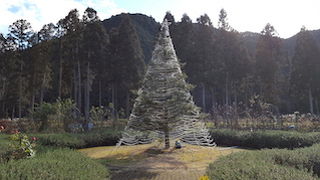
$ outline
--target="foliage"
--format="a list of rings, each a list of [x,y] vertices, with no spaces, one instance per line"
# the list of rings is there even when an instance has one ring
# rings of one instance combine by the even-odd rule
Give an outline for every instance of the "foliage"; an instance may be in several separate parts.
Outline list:
[[[32,119],[33,119],[40,124],[41,124],[38,131],[59,131],[63,130],[67,132],[74,131],[70,125],[70,124],[78,122],[79,123],[80,118],[75,104],[71,99],[67,99],[63,100],[59,99],[54,103],[44,103],[40,105],[33,111],[31,111],[31,115]]]
[[[108,109],[102,106],[98,107],[92,107],[90,111],[90,117],[91,121],[96,122],[106,121],[108,117],[112,116],[111,115],[111,113],[110,109]]]
[[[28,157],[32,157],[35,156],[35,152],[36,153],[34,148],[35,146],[35,141],[38,139],[35,137],[30,138],[26,135],[18,132],[10,136],[11,143],[10,145],[12,149],[12,151],[7,152],[8,159],[20,159]]]
[[[108,171],[105,167],[94,160],[90,159],[86,157],[80,153],[72,150],[66,149],[59,149],[55,150],[52,150],[38,155],[34,158],[30,159],[14,160],[8,162],[4,164],[0,164],[0,179],[6,180],[13,179],[32,179],[36,180],[45,179],[53,179],[51,180],[60,179],[108,179],[109,175]]]
[[[115,145],[117,142],[120,136],[120,132],[109,129],[99,129],[84,133],[66,133],[44,134],[33,134],[38,138],[38,142],[40,145],[49,146],[62,147],[75,148],[79,148],[90,147],[108,145]]]
[[[300,170],[290,167],[282,166],[274,163],[268,160],[268,156],[273,155],[259,152],[241,152],[226,156],[221,158],[214,162],[210,164],[207,170],[207,174],[210,179],[219,180],[230,180],[253,179],[257,179],[266,180],[271,179],[292,180],[290,179],[297,180],[303,179],[308,180],[315,179],[312,174],[304,170]]]
[[[310,146],[317,143],[320,143],[320,132],[303,133],[294,131],[269,130],[265,131],[261,130],[255,131],[239,131],[227,129],[211,129],[211,134],[217,144],[221,146],[238,146],[257,149],[266,148],[286,148],[290,149],[302,147]]]
[[[292,150],[282,150],[278,149],[272,150],[268,150],[245,152],[236,153],[219,159],[213,163],[210,164],[207,170],[208,176],[212,179],[317,179],[320,174],[320,158],[319,153],[320,145],[317,144],[311,147],[303,148]]]

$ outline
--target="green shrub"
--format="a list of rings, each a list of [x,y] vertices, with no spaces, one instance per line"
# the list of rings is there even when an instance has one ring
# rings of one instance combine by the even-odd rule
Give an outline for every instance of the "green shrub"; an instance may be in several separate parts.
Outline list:
[[[72,130],[74,129],[70,129],[70,124],[82,122],[82,121],[79,115],[79,111],[77,108],[75,103],[70,99],[67,99],[63,100],[59,99],[54,103],[43,103],[37,107],[36,106],[35,110],[30,112],[31,119],[32,119],[39,124],[40,124],[38,131],[60,132],[62,130],[66,132],[74,131]]]
[[[115,145],[117,142],[120,136],[120,132],[109,129],[102,129],[98,130],[94,130],[89,132],[83,133],[67,133],[45,134],[34,134],[32,135],[38,138],[38,142],[40,145],[49,146],[63,147],[74,148],[81,148],[98,146]]]
[[[210,164],[207,170],[208,176],[212,179],[226,179],[224,180],[233,179],[314,179],[320,177],[320,144],[317,144],[310,147],[303,148],[299,148],[294,150],[280,149],[253,151],[237,153],[227,156],[221,158],[214,162]]]
[[[34,148],[35,146],[35,142],[36,138],[34,137],[30,138],[26,135],[18,132],[10,136],[10,144],[9,146],[13,149],[7,151],[2,158],[2,159],[6,159],[7,161],[11,159],[19,159],[32,157],[34,156],[36,152]]]
[[[270,130],[264,131],[261,130],[252,132],[248,131],[239,131],[227,129],[211,129],[210,131],[213,138],[216,144],[220,146],[239,146],[243,147],[259,149],[266,148],[286,148],[290,149],[302,147],[310,146],[317,143],[320,143],[320,132],[304,133],[293,131]]]
[[[10,135],[5,134],[1,134],[0,132],[0,165],[4,159],[6,159],[5,155],[6,153],[7,152],[13,149],[8,145],[10,145],[9,136]]]
[[[317,179],[305,169],[297,169],[293,167],[284,166],[271,162],[268,158],[264,153],[258,152],[241,152],[220,158],[209,166],[207,170],[207,174],[210,179],[219,180],[235,180],[252,179],[267,180],[271,179],[292,180],[306,180]]]
[[[81,179],[85,180],[94,179],[105,179],[109,177],[108,170],[104,166],[100,164],[96,161],[88,158],[78,152],[72,150],[66,149],[58,149],[56,150],[50,151],[40,154],[33,158],[29,159],[14,160],[7,163],[0,164],[0,179],[5,180],[17,179],[36,180],[44,180],[69,179]]]
[[[272,160],[276,163],[282,165],[293,167],[300,169],[307,169],[320,177],[320,144],[316,144],[316,145],[307,148],[297,149],[293,151],[287,150],[271,150],[267,153],[272,154]]]
[[[61,147],[78,148],[85,147],[85,141],[77,136],[70,133],[58,133],[54,134],[34,134],[38,139],[38,143],[44,146],[54,146]]]

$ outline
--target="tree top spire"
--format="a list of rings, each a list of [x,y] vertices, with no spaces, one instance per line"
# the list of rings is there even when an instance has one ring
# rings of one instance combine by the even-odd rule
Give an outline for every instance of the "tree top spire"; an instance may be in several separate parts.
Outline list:
[[[160,34],[163,38],[170,37],[169,29],[169,25],[172,23],[168,22],[169,21],[165,18],[162,23],[161,25]]]

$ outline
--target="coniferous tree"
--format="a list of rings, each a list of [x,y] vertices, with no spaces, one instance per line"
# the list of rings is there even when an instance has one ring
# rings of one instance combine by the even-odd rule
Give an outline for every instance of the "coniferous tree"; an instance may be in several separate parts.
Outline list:
[[[9,33],[10,31],[9,37],[15,44],[18,51],[17,52],[18,57],[19,61],[19,78],[18,89],[19,93],[18,102],[18,117],[21,118],[22,116],[22,110],[23,102],[25,99],[24,93],[23,93],[25,89],[24,73],[24,69],[25,63],[22,55],[25,49],[29,47],[30,44],[29,41],[31,37],[32,33],[32,29],[30,23],[25,20],[21,19],[15,22],[11,25],[9,27]]]
[[[212,62],[214,62],[215,56],[214,57],[215,48],[213,39],[214,39],[213,35],[214,29],[211,20],[207,14],[204,14],[197,18],[197,27],[194,33],[195,39],[193,43],[193,47],[192,49],[193,57],[192,55],[193,60],[192,64],[190,64],[193,69],[195,79],[190,78],[190,82],[194,84],[201,89],[201,106],[204,112],[207,112],[207,94],[208,85],[211,81],[211,77],[208,76],[208,74],[212,69]]]
[[[164,19],[168,19],[166,20],[172,24],[176,23],[175,22],[175,19],[171,12],[169,11],[167,11],[165,16]]]
[[[229,105],[233,104],[238,102],[239,88],[242,80],[247,76],[249,69],[248,70],[249,59],[248,55],[240,40],[239,37],[239,33],[233,30],[228,23],[227,19],[227,15],[226,10],[222,9],[219,15],[218,29],[216,33],[215,41],[216,47],[216,61],[213,62],[216,63],[212,65],[213,69],[216,69],[216,73],[212,73],[212,77],[221,77],[215,79],[219,80],[213,86],[215,85],[223,89],[224,89],[224,104]]]
[[[166,148],[170,148],[170,138],[179,138],[188,143],[200,145],[212,145],[212,141],[208,132],[204,125],[200,120],[199,108],[195,106],[190,93],[190,85],[186,84],[185,77],[180,69],[180,65],[176,56],[170,36],[168,23],[166,18],[162,24],[158,41],[153,52],[153,56],[145,76],[142,88],[138,92],[138,97],[135,102],[133,110],[130,116],[128,124],[119,143],[127,144],[130,145],[142,143],[148,143],[156,138],[164,138]]]
[[[125,99],[126,115],[129,116],[129,107],[130,91],[138,88],[145,71],[144,56],[141,48],[140,43],[138,36],[129,16],[125,16],[120,25],[117,31],[113,36],[112,40],[111,40],[113,61],[112,63],[113,69],[116,69],[113,74],[112,90],[113,92],[113,102],[114,108],[116,111],[119,107],[118,100],[120,97],[117,95],[120,91],[119,87],[123,87],[123,94],[125,95]],[[116,114],[113,115],[116,116]]]
[[[255,59],[256,61],[255,66],[255,70],[257,90],[257,94],[260,94],[264,101],[270,103],[274,104],[278,104],[279,99],[278,98],[278,92],[279,90],[277,86],[278,81],[277,76],[279,69],[279,65],[281,58],[281,48],[280,39],[276,36],[276,32],[273,26],[268,23],[262,31],[257,44]]]
[[[63,73],[69,84],[74,84],[69,86],[73,88],[73,95],[73,96],[79,110],[82,111],[82,85],[81,68],[80,47],[82,25],[79,18],[79,14],[77,9],[72,9],[68,14],[62,21],[63,28],[66,30],[65,39],[63,43],[64,49],[63,55],[64,55],[63,59],[65,59],[65,67]],[[72,94],[70,92],[70,98]]]
[[[319,99],[317,95],[319,91],[319,87],[320,59],[319,61],[320,52],[319,48],[311,35],[309,31],[307,31],[304,26],[297,36],[297,40],[294,55],[292,59],[292,64],[293,68],[291,78],[292,92],[294,100],[297,103],[296,108],[298,109],[302,109],[306,111],[309,105],[309,112],[313,114],[315,111],[315,105]]]
[[[98,68],[99,66],[104,65],[103,61],[105,61],[106,54],[107,50],[106,49],[108,45],[109,41],[108,36],[95,10],[91,8],[87,8],[84,13],[83,18],[84,27],[82,41],[82,51],[81,51],[83,59],[83,63],[85,67],[85,72],[84,99],[84,105],[85,123],[86,130],[89,121],[90,105],[90,93],[92,90],[92,85],[96,75],[98,75],[99,84],[101,87],[102,76],[98,74],[104,72],[100,71],[94,71],[94,68]],[[101,97],[99,97],[99,103],[101,106]],[[99,94],[101,90],[99,86]],[[105,71],[109,69],[104,69]]]

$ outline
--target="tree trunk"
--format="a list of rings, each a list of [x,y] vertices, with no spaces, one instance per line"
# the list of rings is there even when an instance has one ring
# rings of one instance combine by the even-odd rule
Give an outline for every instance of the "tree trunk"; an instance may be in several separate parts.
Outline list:
[[[78,79],[78,108],[80,112],[84,112],[82,110],[82,95],[81,88],[82,90],[81,85],[81,73],[80,62],[78,59],[77,63]]]
[[[43,102],[44,96],[44,91],[45,87],[44,89],[45,84],[44,86],[46,80],[45,79],[45,75],[44,73],[41,86],[40,91],[40,101],[39,99],[40,106]]]
[[[318,98],[315,99],[315,103],[316,111],[317,115],[319,115],[319,111]]]
[[[165,145],[165,149],[169,149],[170,147],[170,140],[169,133],[168,124],[166,124],[164,128],[164,135]]]
[[[89,117],[90,95],[90,89],[89,85],[90,87],[89,81],[90,83],[90,64],[88,61],[87,66],[87,73],[86,77],[87,75],[85,90],[85,129],[88,130]]]
[[[112,102],[113,106],[112,110],[113,126],[115,129],[117,120],[118,119],[117,114],[117,101],[116,103],[117,99],[117,84],[113,82],[112,85]]]
[[[99,107],[103,106],[102,105],[102,94],[101,89],[102,91],[101,86],[101,79],[99,79]]]
[[[12,111],[11,120],[13,120],[15,116],[15,106],[13,106]]]
[[[21,61],[20,67],[20,71],[19,84],[19,98],[18,107],[19,111],[18,109],[19,113],[18,115],[19,117],[20,120],[22,116],[22,72],[23,66]]]
[[[127,90],[126,95],[126,117],[129,118],[130,112],[130,97],[129,90]]]
[[[62,92],[62,41],[60,37],[60,48],[59,63],[59,85],[58,94],[58,98],[61,98]]]
[[[206,97],[205,84],[203,83],[201,83],[202,87],[202,107],[204,112],[206,112]]]
[[[78,89],[77,82],[77,77],[76,70],[77,69],[73,68],[73,73],[74,79],[73,77],[74,83],[73,87],[74,85],[73,90],[74,88],[74,100],[76,105],[78,105],[78,97],[77,99],[78,95],[77,97],[78,90],[76,89]]]
[[[310,113],[313,114],[314,114],[313,102],[313,98],[311,88],[309,88],[309,94],[308,92],[309,96],[309,101]]]
[[[225,84],[226,82],[225,87],[225,104],[228,105],[229,105],[229,91],[228,86],[229,88],[228,84],[229,78],[229,74],[227,73],[226,77],[226,81]]]
[[[211,90],[211,98],[212,104],[212,108],[216,108],[216,101],[214,93],[215,92],[213,88]]]
[[[44,89],[45,88],[41,87],[40,92],[40,97],[39,104],[41,105],[43,103],[44,95]]]
[[[31,104],[31,111],[34,111],[35,103],[35,90],[32,91]]]

